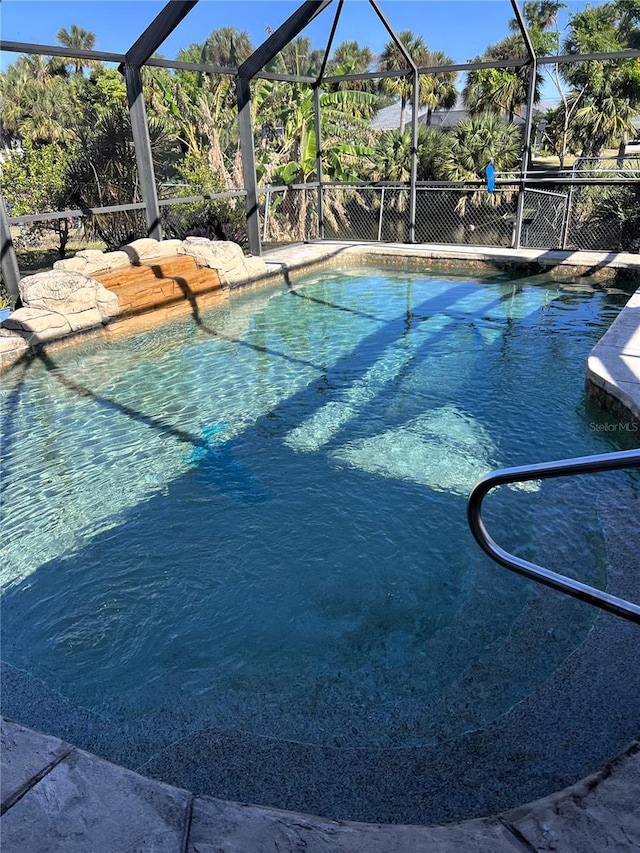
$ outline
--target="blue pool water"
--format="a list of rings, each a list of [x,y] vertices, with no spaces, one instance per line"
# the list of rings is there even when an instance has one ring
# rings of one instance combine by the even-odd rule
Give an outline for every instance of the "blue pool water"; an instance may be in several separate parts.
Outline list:
[[[543,643],[523,640],[536,589],[494,565],[475,546],[466,526],[466,499],[475,480],[493,468],[599,452],[624,446],[624,434],[595,428],[605,417],[583,400],[585,357],[629,296],[621,290],[497,274],[477,280],[365,269],[312,275],[288,288],[273,287],[234,294],[217,310],[126,340],[94,341],[22,362],[3,377],[3,660],[32,679],[38,688],[94,715],[101,727],[99,749],[108,757],[137,766],[180,736],[207,727],[236,729],[280,739],[339,747],[413,747],[482,727],[528,695],[582,642],[596,617],[588,607],[572,602],[560,613],[551,592]],[[487,501],[488,524],[505,548],[603,588],[607,564],[592,478],[501,490]],[[44,727],[43,711],[24,701],[20,721]],[[47,730],[72,738],[56,705]],[[21,697],[7,697],[13,716]]]

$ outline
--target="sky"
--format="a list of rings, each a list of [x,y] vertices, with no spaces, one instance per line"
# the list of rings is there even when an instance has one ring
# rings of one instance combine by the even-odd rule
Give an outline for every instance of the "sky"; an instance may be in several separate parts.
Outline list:
[[[75,24],[96,34],[96,50],[124,53],[165,5],[164,0],[3,0],[0,4],[0,32],[2,39],[42,44],[55,44],[58,30]],[[379,0],[379,6],[396,32],[407,29],[422,36],[431,50],[444,50],[456,63],[469,61],[482,53],[488,45],[499,40],[509,33],[508,20],[514,16],[509,0]],[[194,42],[202,43],[210,31],[221,26],[232,26],[248,32],[255,47],[267,37],[267,28],[276,29],[300,4],[294,0],[201,0],[158,51],[164,58],[175,58],[178,50]],[[367,0],[345,0],[333,46],[344,40],[356,40],[362,45],[366,44],[378,54],[390,37]],[[311,38],[313,47],[325,47],[337,8],[335,1],[303,33]],[[560,27],[565,27],[569,13],[581,10],[587,3],[568,0],[568,9],[561,12]],[[3,51],[0,59],[3,68],[15,59],[15,55]]]

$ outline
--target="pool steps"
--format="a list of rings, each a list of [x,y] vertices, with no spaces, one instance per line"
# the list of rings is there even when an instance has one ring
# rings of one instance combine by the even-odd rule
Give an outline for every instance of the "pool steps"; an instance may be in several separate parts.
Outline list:
[[[183,256],[156,262],[142,262],[138,265],[126,269],[93,275],[94,279],[118,296],[120,309],[120,317],[128,317],[145,312],[168,308],[177,304],[181,306],[185,299],[194,306],[205,297],[220,291],[223,286],[218,271],[208,268],[201,268],[192,256]]]

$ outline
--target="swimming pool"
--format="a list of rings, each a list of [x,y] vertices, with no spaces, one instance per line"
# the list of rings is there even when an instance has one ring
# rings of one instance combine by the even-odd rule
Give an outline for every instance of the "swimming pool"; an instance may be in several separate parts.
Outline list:
[[[4,460],[3,659],[8,663],[4,713],[133,767],[149,767],[201,731],[233,733],[232,739],[255,738],[346,753],[430,748],[481,731],[535,693],[590,635],[595,612],[499,569],[477,550],[466,527],[466,498],[474,482],[491,468],[600,452],[624,446],[624,435],[593,428],[605,418],[583,400],[584,359],[629,296],[622,290],[512,275],[431,277],[420,273],[367,269],[314,274],[288,287],[270,287],[234,294],[215,311],[127,340],[89,342],[17,365],[7,376],[3,392]],[[525,493],[502,490],[487,502],[487,520],[505,548],[603,588],[608,564],[592,478],[531,485]],[[209,793],[253,800],[253,788],[224,790],[202,771],[198,784]],[[349,816],[362,817],[354,792]]]

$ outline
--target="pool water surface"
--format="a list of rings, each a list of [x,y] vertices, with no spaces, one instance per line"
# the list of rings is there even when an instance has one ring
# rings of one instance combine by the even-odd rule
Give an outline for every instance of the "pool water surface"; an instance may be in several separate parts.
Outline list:
[[[94,715],[99,736],[78,744],[136,768],[185,734],[209,727],[328,747],[416,747],[478,729],[505,713],[545,681],[591,630],[596,614],[587,606],[547,593],[542,611],[536,586],[492,564],[475,546],[466,524],[466,499],[476,479],[494,468],[609,451],[624,444],[624,437],[593,426],[605,420],[583,397],[585,358],[629,297],[625,291],[520,276],[446,277],[369,269],[313,274],[289,287],[270,287],[233,294],[215,311],[124,340],[94,341],[34,357],[6,373],[3,394],[3,466],[2,654],[5,661],[45,690]],[[603,589],[607,563],[592,477],[501,490],[486,501],[488,525],[506,549]],[[43,712],[23,702],[20,721],[44,728]],[[73,739],[56,704],[47,731]],[[21,699],[7,698],[13,716]]]

